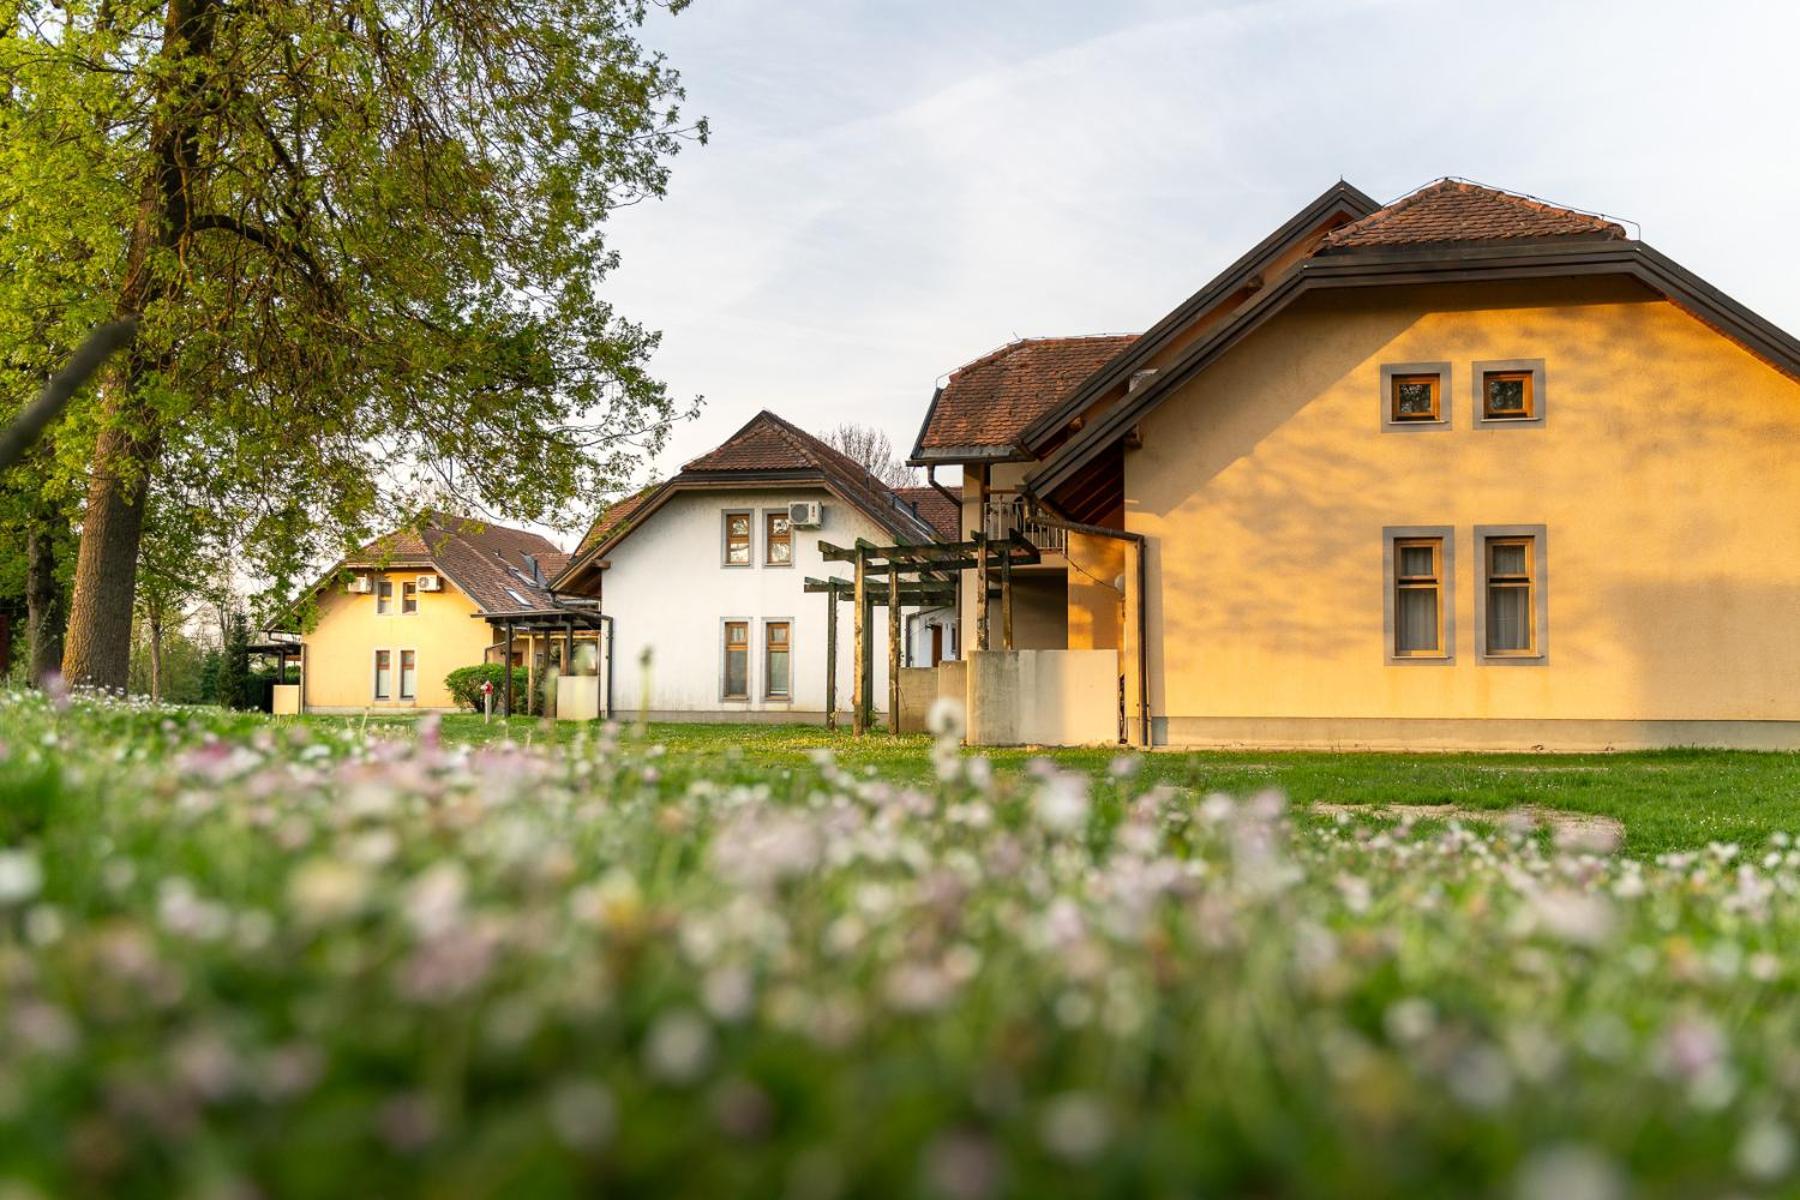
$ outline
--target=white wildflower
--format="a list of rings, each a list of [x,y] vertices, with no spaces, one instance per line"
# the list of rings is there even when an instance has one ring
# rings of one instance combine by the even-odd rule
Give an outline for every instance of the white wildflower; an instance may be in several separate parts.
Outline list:
[[[1592,1148],[1576,1144],[1567,1144],[1536,1151],[1524,1162],[1515,1180],[1514,1194],[1520,1200],[1623,1200],[1626,1194],[1626,1184],[1622,1172],[1611,1160]]]
[[[1079,1163],[1091,1161],[1104,1150],[1111,1136],[1111,1127],[1105,1107],[1095,1096],[1082,1092],[1069,1092],[1052,1098],[1045,1107],[1039,1126],[1040,1135],[1046,1149],[1052,1156],[1066,1161]]]
[[[939,696],[932,704],[927,715],[926,728],[934,737],[946,740],[961,740],[965,730],[965,711],[963,703],[951,697]]]
[[[407,922],[417,936],[429,938],[445,933],[461,919],[468,886],[467,875],[460,863],[453,861],[442,861],[426,869],[409,884],[403,903],[403,909]]]
[[[0,850],[0,908],[22,904],[36,897],[43,885],[43,872],[38,860],[31,852],[24,850]]]
[[[1785,1124],[1769,1117],[1754,1120],[1743,1133],[1735,1150],[1734,1160],[1739,1170],[1748,1178],[1759,1183],[1771,1183],[1787,1175],[1793,1168],[1796,1156],[1795,1137]]]
[[[1059,771],[1049,776],[1038,789],[1035,799],[1035,812],[1040,822],[1054,833],[1075,834],[1085,827],[1091,808],[1086,778],[1076,773]]]
[[[590,1152],[603,1148],[612,1139],[617,1123],[617,1108],[611,1093],[601,1084],[588,1080],[572,1080],[558,1085],[548,1097],[547,1112],[550,1125],[560,1141],[572,1150]]]
[[[345,861],[326,858],[315,858],[301,865],[288,877],[287,898],[300,920],[313,924],[324,924],[344,919],[361,911],[369,897],[371,883],[367,872],[359,866]]]
[[[649,1031],[644,1047],[644,1065],[648,1074],[659,1081],[674,1085],[690,1084],[701,1078],[709,1067],[713,1055],[714,1041],[711,1026],[695,1012],[683,1009],[667,1013],[658,1018]]]

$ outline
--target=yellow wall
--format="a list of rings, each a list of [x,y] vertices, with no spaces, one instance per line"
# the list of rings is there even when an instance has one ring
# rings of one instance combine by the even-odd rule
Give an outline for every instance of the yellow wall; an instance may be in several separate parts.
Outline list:
[[[446,579],[441,592],[420,594],[418,613],[400,614],[401,583],[414,581],[424,571],[414,568],[385,574],[394,584],[393,612],[378,616],[374,594],[346,594],[341,584],[330,584],[320,600],[317,626],[304,637],[304,701],[308,709],[449,709],[455,705],[443,681],[451,670],[482,663],[484,650],[496,639],[488,623],[473,616],[476,604]],[[391,699],[384,701],[373,700],[373,653],[378,647],[394,651]],[[417,651],[417,696],[413,700],[398,699],[398,650]]]
[[[1678,309],[1622,281],[1595,280],[1335,292],[1304,299],[1164,402],[1143,422],[1144,448],[1126,455],[1127,528],[1148,535],[1151,712],[1176,727],[1183,718],[1507,718],[1536,721],[1800,721],[1800,386]],[[1548,659],[1541,665],[1485,665],[1475,657],[1476,524],[1547,525]],[[1383,526],[1453,525],[1455,663],[1388,665],[1383,620]],[[1474,360],[1545,358],[1547,423],[1541,428],[1476,429],[1471,410]],[[1383,432],[1379,373],[1382,363],[1450,361],[1452,429],[1428,432]]]
[[[1119,649],[1122,643],[1120,626],[1123,613],[1123,590],[1119,585],[1126,566],[1125,544],[1118,540],[1070,532],[1067,539],[1068,591],[1067,643],[1069,649]]]

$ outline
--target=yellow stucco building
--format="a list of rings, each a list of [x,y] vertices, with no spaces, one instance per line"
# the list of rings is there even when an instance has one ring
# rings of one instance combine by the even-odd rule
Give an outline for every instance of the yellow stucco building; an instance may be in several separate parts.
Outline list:
[[[966,521],[1010,522],[1055,551],[1040,600],[1063,616],[1016,645],[1116,651],[1123,737],[1148,744],[1572,749],[1674,745],[1800,747],[1800,344],[1602,217],[1448,179],[1384,207],[1340,183],[1141,336],[1017,342],[953,374],[934,400],[913,461],[963,466]]]
[[[300,633],[301,683],[276,699],[277,712],[445,711],[457,706],[444,680],[456,668],[509,660],[528,670],[531,679],[572,640],[593,641],[595,621],[551,599],[546,579],[566,565],[567,557],[545,538],[526,531],[429,512],[414,527],[386,534],[337,564],[310,593],[310,612],[294,614]]]

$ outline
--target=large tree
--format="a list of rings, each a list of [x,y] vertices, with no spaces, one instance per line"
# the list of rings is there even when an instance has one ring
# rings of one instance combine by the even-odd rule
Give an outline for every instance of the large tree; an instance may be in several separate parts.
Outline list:
[[[887,434],[871,426],[846,421],[818,435],[824,442],[853,460],[890,487],[910,486],[919,483],[918,472],[899,458]]]
[[[601,226],[614,209],[663,192],[669,155],[704,125],[683,126],[676,74],[638,43],[644,0],[0,0],[0,346],[13,346],[5,396],[25,396],[88,327],[114,316],[141,315],[137,339],[57,432],[55,464],[86,492],[63,670],[71,680],[123,686],[147,497],[165,487],[257,554],[245,567],[288,576],[306,557],[366,533],[380,502],[396,485],[436,477],[478,502],[526,519],[568,522],[571,501],[606,491],[660,443],[679,408],[644,369],[656,336],[614,314],[598,290],[614,259]]]

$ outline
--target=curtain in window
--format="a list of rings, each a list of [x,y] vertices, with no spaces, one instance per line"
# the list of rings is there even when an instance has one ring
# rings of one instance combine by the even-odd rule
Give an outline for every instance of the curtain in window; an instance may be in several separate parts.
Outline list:
[[[1438,591],[1436,587],[1400,588],[1397,598],[1396,629],[1396,650],[1400,653],[1416,653],[1438,651]]]
[[[1516,585],[1494,585],[1489,588],[1487,609],[1488,627],[1488,651],[1493,652],[1530,651],[1532,639],[1530,592],[1527,587]],[[1516,550],[1522,555],[1523,548],[1501,547],[1495,550],[1496,562],[1505,551]]]
[[[745,623],[731,622],[726,627],[725,668],[724,694],[729,697],[741,698],[748,696],[748,629]]]

